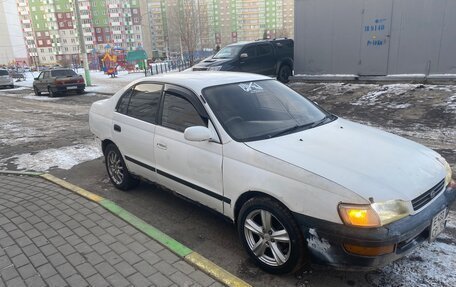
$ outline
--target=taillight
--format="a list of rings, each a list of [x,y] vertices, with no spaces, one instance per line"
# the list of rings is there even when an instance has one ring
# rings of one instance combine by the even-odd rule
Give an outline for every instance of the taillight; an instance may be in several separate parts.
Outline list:
[[[79,78],[81,79],[78,79],[77,83],[84,83],[84,79],[83,78]]]

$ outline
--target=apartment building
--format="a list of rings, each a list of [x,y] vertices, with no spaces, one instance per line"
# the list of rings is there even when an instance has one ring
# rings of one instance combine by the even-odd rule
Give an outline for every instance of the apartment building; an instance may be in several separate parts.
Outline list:
[[[16,10],[15,3],[6,1],[0,1],[0,27],[3,27],[0,30],[0,66],[17,64],[20,65],[28,65],[28,60],[21,28]]]
[[[75,5],[79,6],[79,17],[82,29],[85,48],[90,58],[94,58],[97,54],[102,53],[109,47],[115,47],[130,50],[142,45],[142,32],[140,22],[139,0],[17,0],[17,7],[27,49],[28,55],[33,65],[61,64],[66,65],[79,63],[80,47],[76,25]]]
[[[190,0],[192,6],[188,5],[188,0],[141,0],[141,8],[147,16],[143,28],[145,32],[152,35],[150,41],[145,41],[146,51],[154,51],[155,55],[168,55],[181,49],[178,32],[172,25],[176,17],[169,14],[177,7],[181,9],[194,9],[198,16],[195,25],[195,29],[198,33],[197,46],[199,50],[221,46],[240,41],[248,41],[266,38],[287,37],[292,38],[294,27],[294,0]]]

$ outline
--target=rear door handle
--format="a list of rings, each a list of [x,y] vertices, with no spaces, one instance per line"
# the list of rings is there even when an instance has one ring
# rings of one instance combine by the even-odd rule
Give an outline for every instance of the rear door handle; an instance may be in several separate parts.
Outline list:
[[[157,143],[157,147],[164,150],[167,150],[167,145],[166,145],[162,143]]]
[[[121,132],[121,127],[119,125],[115,124],[114,125],[114,131]]]

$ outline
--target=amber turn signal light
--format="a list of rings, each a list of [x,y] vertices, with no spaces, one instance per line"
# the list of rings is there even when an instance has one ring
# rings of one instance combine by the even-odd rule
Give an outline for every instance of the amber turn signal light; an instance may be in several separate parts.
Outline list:
[[[376,247],[370,247],[360,246],[348,244],[343,244],[345,250],[349,253],[365,256],[377,256],[387,254],[394,252],[395,247],[394,243],[393,245],[382,246]]]

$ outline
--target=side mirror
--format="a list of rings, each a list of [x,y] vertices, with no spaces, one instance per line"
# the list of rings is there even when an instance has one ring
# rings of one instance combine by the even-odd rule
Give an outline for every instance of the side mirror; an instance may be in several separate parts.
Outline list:
[[[37,77],[35,77],[34,80],[39,80],[39,78]]]
[[[242,53],[241,55],[240,53],[240,58],[243,59],[244,58],[248,58],[248,54],[246,53]]]
[[[211,138],[211,132],[208,128],[201,126],[192,126],[194,127],[189,127],[185,129],[184,134],[184,138],[189,141],[201,142],[202,141],[209,141]]]

